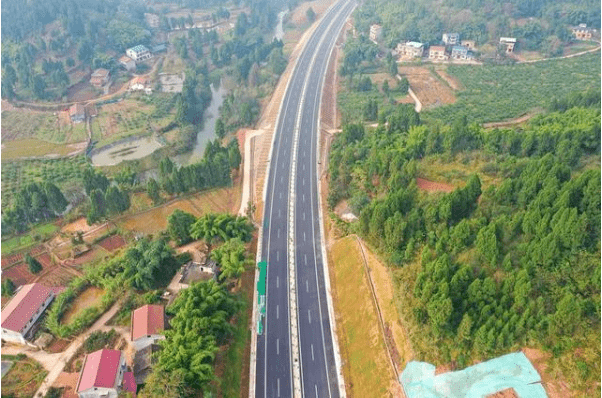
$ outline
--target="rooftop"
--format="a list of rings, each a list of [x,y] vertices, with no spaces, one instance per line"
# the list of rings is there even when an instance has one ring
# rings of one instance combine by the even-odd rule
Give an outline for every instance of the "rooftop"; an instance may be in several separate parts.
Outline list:
[[[516,38],[506,37],[500,37],[500,42],[503,43],[516,43]]]
[[[129,57],[125,55],[119,58],[119,62],[124,63],[133,62],[133,60]]]
[[[69,113],[71,117],[72,116],[82,114],[85,112],[85,109],[83,105],[79,103],[75,103],[77,104],[73,104],[69,109]]]
[[[424,46],[424,44],[419,42],[409,41],[410,42],[406,42],[405,45],[408,46],[416,48],[419,48]]]
[[[121,356],[121,351],[109,349],[102,349],[87,355],[82,368],[76,391],[81,392],[90,388],[96,387],[113,388],[115,384],[116,377],[118,372]]]
[[[149,51],[147,47],[143,45],[137,45],[129,49],[130,50],[138,53],[143,52]]]
[[[6,329],[18,332],[26,325],[43,303],[47,300],[49,296],[54,294],[52,289],[37,283],[34,283],[23,286],[1,312],[1,326]]]
[[[164,329],[164,310],[163,306],[157,305],[146,305],[133,311],[132,315],[131,340],[133,341],[146,336],[160,334]]]
[[[106,69],[103,68],[99,68],[94,71],[91,76],[92,78],[96,77],[100,77],[103,78],[109,75],[110,71]]]

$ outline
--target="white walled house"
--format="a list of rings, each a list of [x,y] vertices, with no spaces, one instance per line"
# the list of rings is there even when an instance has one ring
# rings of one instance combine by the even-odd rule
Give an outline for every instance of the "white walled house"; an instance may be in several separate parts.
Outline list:
[[[79,398],[117,398],[121,391],[126,391],[131,392],[135,397],[136,391],[136,386],[132,372],[126,372],[126,368],[125,357],[121,351],[109,349],[102,349],[89,354],[85,358],[78,381],[76,389]]]
[[[27,344],[26,338],[28,333],[32,327],[53,300],[55,296],[54,290],[50,288],[37,283],[33,283],[21,287],[21,288],[2,311],[1,315],[2,319],[1,323],[2,331],[2,340],[15,343]]]
[[[126,55],[137,63],[148,59],[152,58],[152,55],[147,47],[143,45],[137,45],[137,46],[130,48],[126,50]]]
[[[140,350],[165,338],[162,332],[165,327],[165,323],[164,310],[163,306],[157,305],[145,305],[132,312],[131,327],[131,338],[133,345],[136,350]]]

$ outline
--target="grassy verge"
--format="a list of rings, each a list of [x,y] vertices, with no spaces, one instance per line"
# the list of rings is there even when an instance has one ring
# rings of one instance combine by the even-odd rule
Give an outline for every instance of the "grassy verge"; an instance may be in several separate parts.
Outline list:
[[[33,138],[26,139],[3,142],[2,155],[2,160],[8,160],[20,158],[36,157],[40,157],[48,155],[59,156],[65,156],[74,151],[74,149],[66,145],[56,144]]]
[[[40,364],[32,359],[26,358],[18,359],[18,357],[10,357],[2,355],[2,360],[16,360],[12,367],[2,379],[2,397],[27,398],[33,397],[35,393],[48,373]]]
[[[25,235],[18,236],[2,241],[1,248],[1,254],[6,255],[16,251],[19,251],[31,246],[48,237],[49,237],[60,228],[52,223],[47,223],[36,226]]]
[[[351,397],[386,396],[393,393],[391,390],[396,383],[394,375],[389,364],[381,331],[379,330],[377,313],[372,301],[370,289],[364,272],[361,253],[355,237],[345,237],[335,242],[330,249],[329,253],[331,266],[334,270],[333,286],[336,292],[335,305],[338,320],[337,329],[347,393]]]

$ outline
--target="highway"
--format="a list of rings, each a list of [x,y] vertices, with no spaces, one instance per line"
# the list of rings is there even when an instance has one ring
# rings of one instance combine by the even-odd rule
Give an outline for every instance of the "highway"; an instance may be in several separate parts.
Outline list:
[[[260,244],[260,261],[267,261],[265,316],[262,320],[263,330],[257,338],[255,369],[255,397],[340,397],[338,376],[327,301],[319,217],[317,162],[318,119],[323,83],[330,54],[340,31],[355,5],[354,1],[340,0],[329,9],[304,47],[288,84],[276,125],[266,189],[262,236]],[[295,383],[294,374],[300,375],[300,382]],[[301,394],[295,394],[295,387],[300,388]],[[290,302],[298,306],[291,311]]]

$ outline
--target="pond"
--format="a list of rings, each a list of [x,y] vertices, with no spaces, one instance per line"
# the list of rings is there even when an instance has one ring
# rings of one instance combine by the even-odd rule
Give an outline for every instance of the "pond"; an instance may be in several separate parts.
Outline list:
[[[156,150],[164,146],[153,137],[139,137],[137,138],[130,138],[118,141],[110,145],[92,151],[91,158],[92,164],[95,166],[113,166],[127,160],[133,160],[142,158],[151,154]]]
[[[94,286],[90,286],[83,291],[75,298],[70,307],[68,311],[62,316],[61,320],[61,324],[69,324],[74,317],[82,310],[89,307],[97,305],[101,303],[101,299],[105,292],[105,290]]]
[[[217,138],[215,134],[215,125],[216,121],[219,117],[219,109],[223,103],[227,92],[227,90],[222,84],[218,84],[216,89],[215,84],[211,84],[212,96],[212,100],[208,108],[205,110],[203,127],[197,134],[195,143],[192,151],[176,158],[177,162],[184,165],[193,163],[201,160],[203,156],[205,148],[208,142]]]

